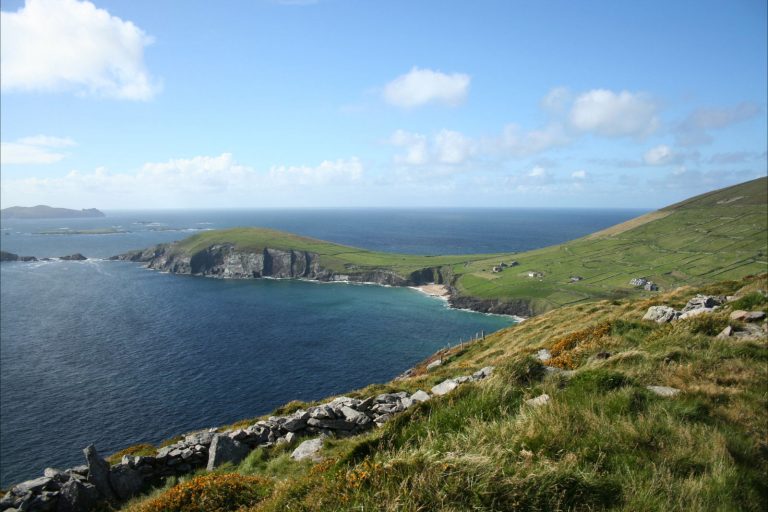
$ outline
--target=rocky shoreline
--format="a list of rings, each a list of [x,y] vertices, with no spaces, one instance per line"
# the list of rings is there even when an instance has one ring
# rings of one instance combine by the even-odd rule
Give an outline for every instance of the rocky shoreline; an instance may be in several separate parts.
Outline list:
[[[216,244],[191,254],[174,250],[174,244],[160,244],[147,249],[134,251],[111,257],[110,260],[144,263],[147,268],[177,274],[232,279],[276,278],[281,279],[300,279],[325,282],[344,282],[390,286],[420,287],[427,285],[443,285],[447,287],[446,299],[451,307],[479,312],[514,316],[523,318],[535,315],[529,302],[521,299],[509,302],[480,299],[461,295],[451,282],[453,278],[448,267],[428,267],[413,272],[406,276],[384,269],[364,269],[349,267],[343,272],[335,272],[320,265],[320,256],[314,252],[265,248],[259,252],[238,251],[233,244]]]
[[[493,367],[486,367],[470,375],[445,380],[431,388],[431,394],[424,391],[386,393],[361,399],[342,396],[319,405],[297,410],[287,415],[270,417],[243,428],[220,430],[215,428],[193,432],[185,435],[182,440],[161,448],[152,456],[124,455],[118,464],[109,465],[91,444],[83,450],[86,464],[64,470],[46,468],[41,477],[14,485],[0,500],[0,512],[88,512],[107,504],[114,507],[162,483],[167,477],[184,475],[202,469],[210,471],[228,463],[237,465],[255,448],[286,444],[298,444],[290,456],[295,460],[319,460],[318,453],[326,437],[343,437],[355,435],[383,425],[397,415],[419,403],[449,393],[464,383],[484,380],[493,373]],[[299,444],[299,438],[311,438]]]

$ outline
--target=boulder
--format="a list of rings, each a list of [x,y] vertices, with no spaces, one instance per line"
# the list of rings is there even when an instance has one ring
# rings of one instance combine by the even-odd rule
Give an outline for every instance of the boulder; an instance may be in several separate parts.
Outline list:
[[[289,444],[291,444],[296,440],[297,436],[296,434],[292,432],[288,432],[284,437],[285,441]]]
[[[735,310],[730,315],[730,319],[735,321],[748,322],[758,321],[764,319],[766,316],[765,312],[761,311],[753,311]]]
[[[413,394],[411,395],[410,399],[414,401],[415,402],[424,402],[430,399],[430,395],[424,391],[422,390],[418,390]]]
[[[729,325],[724,328],[716,337],[716,338],[721,339],[729,338],[733,333],[734,332],[733,328]]]
[[[88,466],[88,476],[87,481],[95,486],[96,490],[106,499],[111,502],[116,502],[117,498],[109,483],[109,464],[103,459],[99,455],[94,445],[90,445],[83,450]]]
[[[472,380],[482,380],[492,375],[494,368],[493,366],[487,366],[477,371],[472,374]]]
[[[79,253],[75,253],[75,254],[64,256],[62,256],[58,259],[62,260],[67,261],[80,261],[87,260],[87,257]]]
[[[442,360],[440,359],[436,359],[438,360],[433,361],[426,366],[426,370],[429,371],[442,365]]]
[[[291,458],[298,461],[309,459],[316,462],[322,459],[318,453],[322,448],[324,439],[322,436],[314,439],[304,441],[291,453]]]
[[[648,390],[657,395],[664,397],[673,397],[680,393],[680,390],[676,388],[665,386],[655,386],[645,386]]]
[[[689,310],[682,313],[678,318],[679,320],[683,320],[694,317],[704,314],[708,314],[714,312],[719,307],[715,306],[716,307],[708,308],[708,307]]]
[[[62,485],[56,510],[58,512],[89,512],[95,508],[99,500],[99,493],[94,485],[81,482],[75,479],[74,478]]]
[[[726,297],[722,296],[717,296],[697,295],[690,299],[682,311],[684,313],[693,310],[718,307],[726,302]]]
[[[289,432],[295,432],[302,429],[306,427],[310,414],[304,411],[298,411],[290,417],[281,425],[283,429]]]
[[[341,412],[346,420],[350,422],[354,423],[358,425],[365,425],[371,422],[370,418],[366,415],[348,406],[341,407]]]
[[[247,457],[249,450],[248,446],[225,435],[220,434],[216,434],[213,438],[209,449],[209,453],[207,465],[207,470],[211,471],[226,463],[237,464]]]
[[[109,475],[109,481],[111,486],[115,493],[121,501],[127,500],[137,495],[142,491],[144,484],[142,474],[137,470],[132,468],[128,465],[119,464],[111,467]]]
[[[679,312],[668,306],[651,306],[647,311],[642,320],[647,320],[654,321],[658,323],[666,323],[676,319],[679,315]]]
[[[543,394],[534,398],[526,400],[524,404],[534,407],[538,407],[546,405],[552,398],[547,394]]]
[[[345,430],[345,431],[354,429],[356,423],[349,422],[343,419],[326,419],[310,418],[308,421],[308,425],[317,428],[321,429],[340,430]]]
[[[450,392],[460,385],[456,380],[452,379],[447,379],[431,388],[432,395],[438,395],[438,396],[446,394]]]
[[[54,480],[50,477],[44,476],[17,484],[12,489],[13,494],[20,496],[29,492],[36,493],[41,492],[49,486]]]

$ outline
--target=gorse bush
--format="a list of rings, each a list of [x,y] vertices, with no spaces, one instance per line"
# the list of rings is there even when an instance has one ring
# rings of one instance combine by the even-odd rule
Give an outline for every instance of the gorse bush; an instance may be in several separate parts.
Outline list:
[[[245,476],[235,473],[227,474],[212,474],[195,477],[188,481],[176,485],[160,496],[131,508],[129,512],[229,512],[256,505],[271,493],[273,486],[272,481],[258,476]]]

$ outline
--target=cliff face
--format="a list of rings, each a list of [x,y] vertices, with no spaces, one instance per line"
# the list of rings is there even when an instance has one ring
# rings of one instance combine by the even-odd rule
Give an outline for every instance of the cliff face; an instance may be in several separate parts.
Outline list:
[[[335,272],[321,266],[319,255],[314,252],[266,248],[259,252],[249,252],[237,250],[233,244],[216,244],[192,254],[176,251],[173,244],[163,244],[144,250],[130,252],[110,259],[146,263],[148,268],[172,273],[237,279],[266,277],[283,278],[299,278],[324,281],[339,281],[366,282],[394,286],[408,286],[434,282],[443,283],[443,277],[439,269],[428,268],[403,276],[385,269],[366,269],[350,268],[344,272]]]

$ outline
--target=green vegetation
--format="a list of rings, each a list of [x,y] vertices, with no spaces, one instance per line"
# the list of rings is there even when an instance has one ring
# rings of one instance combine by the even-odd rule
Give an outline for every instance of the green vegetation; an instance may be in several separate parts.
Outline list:
[[[426,389],[447,377],[463,376],[486,365],[496,366],[493,377],[479,383],[467,383],[447,395],[416,405],[378,429],[356,437],[328,440],[321,453],[326,459],[318,464],[290,461],[288,446],[257,449],[240,465],[210,477],[192,476],[148,498],[132,502],[126,509],[138,512],[201,510],[201,496],[220,496],[208,510],[293,511],[337,510],[450,511],[538,510],[759,511],[768,508],[768,410],[768,340],[719,339],[714,335],[731,322],[729,315],[736,305],[750,304],[764,312],[768,306],[761,291],[768,289],[768,274],[737,281],[725,281],[698,288],[684,287],[649,299],[615,300],[566,306],[494,334],[484,340],[442,352],[443,365],[428,373],[419,367],[411,379],[365,388],[349,395],[365,396],[392,389]],[[715,312],[670,324],[659,324],[641,320],[648,306],[664,304],[680,305],[699,292],[737,296],[741,299]],[[549,370],[532,355],[544,347],[556,356],[545,364],[569,370],[560,372]],[[649,385],[672,386],[682,391],[676,397],[661,397],[646,389]],[[545,393],[552,399],[542,407],[528,406],[524,401]]]
[[[379,269],[392,271],[406,277],[417,270],[439,268],[446,282],[453,284],[461,295],[504,302],[524,299],[537,314],[562,306],[596,300],[653,295],[628,284],[633,277],[645,277],[655,282],[665,291],[684,285],[699,285],[723,279],[737,279],[750,274],[764,272],[768,264],[768,179],[762,178],[702,195],[577,240],[554,246],[518,254],[443,256],[415,256],[368,251],[266,229],[242,228],[206,232],[192,236],[179,243],[178,250],[191,254],[216,244],[231,243],[242,250],[260,251],[265,248],[288,249],[318,253],[322,267],[341,273]],[[520,264],[493,273],[493,266],[514,261]],[[542,272],[541,276],[529,277],[529,272]],[[572,283],[570,278],[577,276],[582,279]]]

